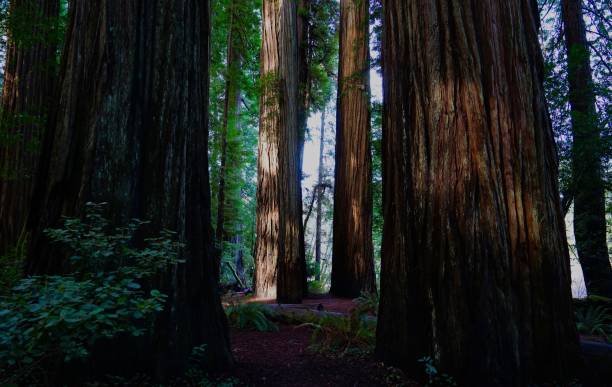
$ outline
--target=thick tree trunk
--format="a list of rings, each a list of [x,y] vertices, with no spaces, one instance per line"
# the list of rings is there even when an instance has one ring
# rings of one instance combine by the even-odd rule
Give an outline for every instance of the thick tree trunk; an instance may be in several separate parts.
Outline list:
[[[318,180],[316,195],[317,195],[316,225],[315,234],[315,261],[316,271],[315,280],[319,281],[321,278],[321,244],[322,222],[322,201],[324,197],[325,187],[324,187],[325,171],[323,163],[324,159],[325,141],[325,129],[326,111],[324,107],[321,113],[320,138],[319,157]]]
[[[298,0],[298,13],[297,24],[298,34],[297,38],[298,42],[298,79],[299,85],[298,94],[299,98],[298,107],[299,148],[300,154],[300,175],[302,171],[303,157],[305,136],[307,131],[307,123],[310,107],[310,89],[311,85],[309,68],[310,60],[309,56],[311,51],[310,44],[309,30],[310,24],[310,0]]]
[[[535,1],[473,1],[385,0],[384,9],[383,65],[384,69],[383,168],[385,222],[382,249],[381,301],[377,337],[377,354],[383,360],[417,372],[419,358],[430,355],[441,370],[455,377],[462,386],[523,386],[536,381],[568,381],[577,364],[578,343],[571,302],[569,258],[558,194],[556,153],[542,85],[542,62],[538,39],[538,11]]]
[[[43,157],[34,195],[34,205],[29,222],[33,235],[27,268],[32,275],[62,270],[58,262],[50,259],[49,246],[42,233],[45,228],[59,225],[61,216],[80,216],[86,202],[107,202],[110,214],[119,223],[125,223],[132,217],[151,221],[151,228],[175,230],[185,247],[181,254],[185,262],[161,275],[157,286],[169,296],[164,311],[156,320],[154,334],[144,348],[126,348],[109,355],[109,360],[133,366],[160,378],[182,372],[193,347],[206,344],[206,363],[212,367],[229,364],[231,360],[225,316],[215,287],[207,152],[207,122],[209,5],[207,0],[144,1],[130,0],[88,0],[73,3],[61,72],[60,95],[45,136]]]
[[[225,232],[226,181],[228,162],[228,132],[238,125],[239,113],[240,90],[238,80],[241,62],[241,55],[237,48],[239,36],[237,22],[232,5],[230,5],[230,26],[228,29],[228,41],[226,72],[224,104],[221,133],[221,147],[218,194],[217,207],[217,214],[215,235],[216,247],[216,278],[218,282],[220,278],[221,262],[223,254],[223,247],[224,241],[229,239]]]
[[[0,117],[2,121],[0,127],[0,255],[16,244],[22,235],[29,210],[32,188],[38,162],[40,144],[44,130],[48,107],[52,99],[56,75],[57,40],[51,35],[58,34],[59,0],[11,0],[9,10],[9,21],[7,57],[5,65]],[[26,18],[33,26],[31,31],[27,31],[30,36],[19,36],[27,32],[13,29],[13,25],[23,25]]]
[[[340,53],[338,85],[335,182],[334,196],[333,245],[331,284],[330,292],[335,295],[349,297],[357,297],[362,292],[376,292],[372,238],[372,209],[370,133],[369,84],[369,1],[340,0]]]
[[[582,2],[578,0],[562,0],[562,14],[568,62],[569,96],[571,108],[573,133],[572,156],[572,187],[574,202],[574,229],[577,249],[588,293],[600,295],[612,298],[612,268],[608,255],[606,230],[605,193],[602,177],[602,165],[601,158],[603,147],[595,107],[595,99],[590,62],[590,55],[582,9]]]
[[[305,288],[305,261],[303,251],[303,235],[299,163],[298,94],[296,2],[289,0],[263,0],[263,10],[261,67],[262,89],[260,105],[260,125],[258,155],[257,217],[256,222],[257,237],[255,257],[255,295],[264,298],[276,298],[281,302],[301,302]]]

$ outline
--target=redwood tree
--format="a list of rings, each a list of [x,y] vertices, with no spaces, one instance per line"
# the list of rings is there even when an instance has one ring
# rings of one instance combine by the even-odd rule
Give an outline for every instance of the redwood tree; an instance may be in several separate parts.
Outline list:
[[[263,0],[262,17],[260,127],[258,153],[258,175],[255,264],[255,296],[266,298],[277,298],[279,302],[300,302],[305,292],[305,262],[303,250],[303,231],[302,222],[298,114],[298,84],[297,13],[296,2],[291,0]]]
[[[49,104],[52,99],[56,73],[56,59],[60,34],[59,13],[59,0],[10,0],[8,19],[8,45],[5,66],[1,105],[0,146],[0,256],[9,248],[14,246],[23,235],[25,223],[28,214],[33,182],[37,166],[40,146]]]
[[[581,264],[588,293],[612,298],[612,267],[609,261],[606,229],[605,191],[602,176],[602,156],[603,145],[595,107],[595,98],[590,60],[590,53],[587,40],[581,0],[562,0],[562,15],[568,63],[569,97],[571,112],[573,141],[572,146],[572,176],[571,189],[574,200],[574,229],[577,252]]]
[[[361,0],[340,0],[340,42],[338,88],[334,202],[333,233],[333,254],[330,292],[335,295],[349,297],[357,297],[362,292],[376,292],[372,238],[372,206],[370,136],[369,83],[369,2]]]
[[[42,233],[45,228],[59,225],[61,216],[80,216],[86,202],[107,202],[111,218],[123,225],[131,218],[148,219],[152,230],[164,228],[176,231],[179,239],[185,246],[181,254],[184,262],[160,275],[158,287],[168,295],[164,311],[156,319],[154,332],[143,346],[131,346],[113,352],[106,358],[128,364],[161,378],[181,372],[194,346],[206,345],[206,359],[209,365],[224,365],[231,362],[225,318],[215,286],[210,219],[210,198],[207,163],[207,122],[209,7],[208,0],[141,1],[133,0],[90,0],[71,3],[70,22],[62,63],[58,98],[44,139],[42,160],[29,223],[33,233],[27,268],[30,275],[61,271],[61,260],[51,259],[49,246]]]
[[[455,377],[461,385],[517,386],[539,381],[568,381],[577,362],[578,343],[571,302],[569,258],[558,194],[556,152],[542,86],[542,62],[537,36],[539,25],[535,1],[474,1],[385,0],[384,9],[383,67],[384,71],[383,177],[385,222],[382,249],[381,299],[377,335],[377,355],[385,361],[416,371],[418,359],[429,355],[440,369]]]

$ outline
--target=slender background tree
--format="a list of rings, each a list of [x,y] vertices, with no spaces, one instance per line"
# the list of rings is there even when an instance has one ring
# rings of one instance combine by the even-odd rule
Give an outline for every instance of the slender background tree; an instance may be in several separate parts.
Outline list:
[[[573,139],[571,154],[572,175],[570,189],[574,204],[574,231],[578,255],[583,272],[588,293],[612,298],[612,267],[609,260],[606,230],[605,188],[603,177],[602,156],[605,143],[602,138],[596,109],[593,77],[591,69],[591,57],[587,39],[581,0],[562,0],[561,11],[564,29],[569,87],[569,100],[571,107],[571,118]]]

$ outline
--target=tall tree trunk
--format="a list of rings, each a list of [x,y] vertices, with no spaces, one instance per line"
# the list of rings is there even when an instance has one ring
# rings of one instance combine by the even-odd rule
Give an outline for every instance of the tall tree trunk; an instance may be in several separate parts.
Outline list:
[[[312,47],[311,48],[310,25],[311,25],[310,14],[311,0],[298,0],[298,9],[297,26],[298,34],[297,38],[298,44],[298,114],[297,118],[298,122],[298,151],[299,159],[298,168],[300,188],[299,195],[299,205],[303,212],[303,200],[301,186],[303,178],[303,167],[305,140],[308,129],[307,123],[310,112],[311,104],[311,88],[312,84],[311,79],[310,67]],[[304,257],[303,262],[303,278],[302,282],[304,295],[308,293],[306,261],[306,248],[303,236],[301,239],[301,250],[300,254]],[[304,227],[305,223],[299,222],[302,229],[300,232],[304,236]]]
[[[164,311],[156,318],[155,331],[143,348],[119,351],[108,356],[118,363],[130,364],[160,378],[182,372],[194,346],[206,345],[206,363],[214,367],[231,363],[226,321],[215,286],[210,217],[210,195],[207,152],[207,123],[209,4],[207,0],[142,1],[134,0],[88,0],[73,3],[61,71],[60,94],[44,139],[44,150],[29,223],[32,230],[32,246],[26,266],[30,275],[61,271],[60,262],[51,259],[50,247],[43,235],[44,228],[58,226],[61,216],[80,216],[86,202],[107,202],[111,216],[117,223],[125,223],[132,218],[151,220],[151,228],[176,230],[179,240],[186,245],[181,254],[185,262],[160,275],[158,286],[168,295]]]
[[[572,155],[572,187],[574,202],[574,229],[577,249],[588,293],[600,295],[612,298],[612,269],[608,255],[606,230],[605,193],[602,177],[602,165],[601,158],[603,147],[595,106],[595,99],[590,61],[590,53],[586,36],[586,30],[583,16],[581,0],[562,0],[562,14],[568,62],[569,94],[571,110],[573,134]]]
[[[298,12],[297,25],[298,33],[297,37],[298,43],[298,94],[299,98],[298,107],[299,148],[300,154],[300,176],[302,172],[303,157],[305,137],[307,130],[307,123],[310,107],[310,87],[311,87],[309,66],[310,64],[310,54],[311,50],[309,33],[310,19],[310,0],[298,0]]]
[[[326,110],[324,107],[321,113],[320,140],[319,155],[318,181],[317,188],[317,203],[316,218],[315,241],[315,261],[316,271],[315,280],[319,281],[321,278],[321,244],[322,222],[322,201],[324,197],[325,187],[324,187],[325,171],[323,163],[324,159],[325,141]]]
[[[557,158],[542,85],[542,59],[537,37],[539,25],[536,1],[473,1],[385,0],[384,9],[383,67],[384,71],[383,159],[384,217],[380,313],[377,334],[377,354],[383,360],[415,371],[421,368],[416,359],[430,355],[442,370],[455,377],[462,386],[521,386],[540,381],[568,381],[578,362],[578,343],[571,302],[569,259],[557,183]]]
[[[289,0],[264,0],[263,5],[261,67],[262,91],[260,105],[260,125],[258,155],[257,217],[256,221],[257,237],[255,257],[255,293],[257,297],[276,298],[280,302],[296,303],[301,301],[305,288],[305,268],[299,163],[298,94],[297,46],[296,25],[297,13],[296,2]]]
[[[9,8],[8,35],[8,45],[5,66],[1,105],[0,146],[0,255],[16,244],[22,236],[29,209],[33,183],[38,162],[40,144],[44,129],[46,116],[53,92],[56,74],[57,39],[53,36],[59,34],[59,0],[11,0]],[[28,31],[21,30],[27,22],[34,26]]]
[[[340,54],[338,84],[336,147],[333,234],[333,250],[331,284],[330,292],[335,295],[349,297],[357,297],[362,292],[376,292],[372,237],[372,206],[370,136],[369,81],[369,1],[340,0]]]
[[[238,123],[240,92],[238,80],[238,74],[240,70],[241,60],[241,55],[237,48],[239,36],[237,22],[235,15],[234,5],[232,2],[229,7],[230,17],[230,25],[228,29],[227,50],[227,57],[225,86],[224,107],[221,132],[221,147],[218,195],[217,206],[216,232],[215,236],[216,244],[216,278],[218,282],[220,278],[221,262],[223,254],[223,247],[224,241],[228,240],[225,231],[226,181],[227,170],[228,132],[231,126],[233,129]]]

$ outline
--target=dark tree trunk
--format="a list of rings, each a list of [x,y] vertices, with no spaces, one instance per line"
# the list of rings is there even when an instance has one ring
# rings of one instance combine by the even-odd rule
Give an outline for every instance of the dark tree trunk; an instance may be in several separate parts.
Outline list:
[[[141,1],[133,0],[90,0],[75,2],[72,6],[67,40],[62,62],[59,99],[45,136],[43,156],[34,195],[34,205],[29,221],[33,234],[27,269],[30,274],[48,273],[61,270],[58,259],[50,260],[49,246],[42,233],[45,228],[58,225],[61,216],[80,216],[86,202],[107,202],[110,214],[117,223],[125,223],[132,217],[151,221],[151,228],[175,230],[185,247],[181,254],[185,262],[161,275],[157,286],[168,295],[167,304],[157,319],[155,331],[145,348],[127,348],[108,356],[161,378],[182,372],[193,347],[206,344],[206,363],[213,367],[232,363],[226,321],[215,286],[210,217],[210,195],[207,152],[207,122],[209,7],[208,0]]]
[[[380,313],[377,334],[377,354],[382,360],[418,372],[417,359],[430,355],[441,370],[455,377],[462,386],[521,386],[540,381],[568,381],[578,362],[578,343],[571,302],[569,258],[557,184],[557,158],[542,85],[542,62],[538,39],[538,11],[535,1],[473,1],[385,0],[384,9],[383,65],[384,69],[383,161],[384,217]]]
[[[602,163],[601,158],[603,147],[595,106],[595,99],[590,62],[590,53],[586,36],[586,30],[583,16],[581,0],[562,0],[562,14],[568,62],[569,98],[571,109],[573,134],[572,155],[572,187],[574,203],[574,228],[577,251],[582,268],[588,293],[612,298],[612,267],[609,261],[606,231],[605,193],[602,177]]]
[[[300,154],[300,176],[302,172],[303,157],[305,136],[307,131],[307,122],[311,103],[310,90],[311,85],[309,68],[310,62],[310,54],[311,50],[309,32],[310,34],[310,0],[298,0],[298,16],[297,21],[298,37],[298,78],[299,86],[298,94],[299,98],[298,107],[299,148]]]
[[[218,282],[220,278],[221,262],[223,254],[223,247],[224,241],[229,239],[225,232],[226,181],[228,162],[228,132],[231,128],[235,128],[238,124],[240,93],[238,78],[242,58],[237,48],[239,36],[239,29],[237,25],[240,21],[236,19],[232,3],[229,10],[230,14],[230,26],[228,29],[228,42],[226,71],[224,108],[222,121],[221,136],[221,162],[219,174],[219,181],[217,207],[217,214],[215,235],[216,245],[216,278]]]
[[[305,290],[305,268],[299,164],[298,95],[298,72],[297,29],[296,25],[297,13],[296,2],[289,0],[263,0],[261,69],[262,89],[260,105],[260,122],[258,162],[257,218],[256,223],[257,237],[255,257],[255,295],[264,298],[277,298],[279,302],[297,303],[301,301]]]
[[[13,246],[22,238],[29,208],[33,184],[38,162],[40,144],[44,130],[47,111],[52,98],[56,75],[57,40],[51,34],[58,34],[59,0],[11,0],[9,8],[9,19],[23,25],[25,17],[32,23],[32,30],[27,32],[29,37],[20,36],[25,31],[13,30],[9,21],[7,56],[5,65],[0,117],[2,121],[0,127],[0,255]]]
[[[372,207],[370,135],[369,82],[369,1],[340,0],[340,40],[337,117],[333,233],[333,250],[331,284],[330,292],[335,295],[347,297],[357,297],[362,292],[376,293],[372,237]]]
[[[319,156],[318,181],[316,193],[317,197],[316,223],[315,236],[315,261],[316,271],[315,280],[319,281],[321,278],[321,244],[322,222],[322,208],[323,210],[322,202],[325,190],[324,183],[325,178],[324,173],[325,172],[323,163],[324,159],[325,141],[326,110],[324,108],[321,113],[320,139]]]

